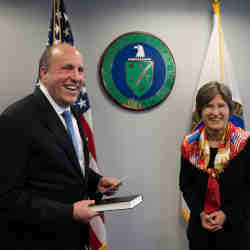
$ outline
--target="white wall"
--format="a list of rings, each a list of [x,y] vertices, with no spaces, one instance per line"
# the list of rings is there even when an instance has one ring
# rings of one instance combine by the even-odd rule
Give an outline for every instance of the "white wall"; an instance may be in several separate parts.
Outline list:
[[[75,44],[85,56],[87,67],[87,76],[89,95],[92,106],[99,165],[105,175],[121,177],[128,176],[128,181],[121,189],[121,195],[141,192],[144,196],[144,204],[131,211],[127,211],[105,214],[110,250],[126,249],[147,250],[186,250],[185,225],[179,211],[179,194],[178,185],[179,163],[180,154],[179,147],[182,137],[186,134],[189,128],[193,94],[199,75],[208,44],[209,37],[212,26],[212,14],[209,1],[205,0],[156,0],[152,1],[146,0],[110,0],[106,1],[90,0],[81,0],[65,1],[75,39]],[[101,56],[108,44],[120,35],[132,31],[143,31],[152,33],[165,42],[172,52],[176,63],[177,71],[175,84],[169,97],[160,105],[146,112],[132,112],[122,109],[107,98],[99,83],[98,70],[98,64]],[[17,99],[29,93],[33,88],[32,83],[36,79],[38,59],[47,41],[49,14],[49,1],[9,1],[0,0],[0,29],[1,33],[0,48],[1,52],[0,63],[0,111]],[[248,67],[250,63],[249,27],[250,4],[248,0],[229,0],[223,1],[222,12],[222,23],[227,43],[232,56],[239,87],[245,110],[247,128],[249,128],[250,102],[250,88],[248,84],[250,80]]]

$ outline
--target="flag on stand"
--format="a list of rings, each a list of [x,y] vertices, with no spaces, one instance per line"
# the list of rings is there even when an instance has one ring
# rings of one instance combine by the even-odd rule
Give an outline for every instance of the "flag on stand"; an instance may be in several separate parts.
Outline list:
[[[65,42],[71,44],[72,46],[74,45],[74,41],[73,36],[68,18],[65,6],[63,0],[53,0],[52,5],[52,13],[49,28],[48,41],[47,45],[49,46],[53,44],[61,43]]]
[[[52,44],[56,44],[64,42],[74,45],[74,40],[66,10],[63,0],[52,0],[52,12],[48,36],[48,41],[47,46],[51,46]],[[96,152],[95,147],[91,114],[91,111],[88,97],[86,87],[84,87],[81,92],[75,105],[76,109],[80,112],[81,116],[81,123],[84,129],[88,142],[90,154],[90,167],[94,169],[97,173],[99,170],[97,164]],[[90,221],[90,244],[91,250],[106,250],[107,248],[106,231],[104,223],[104,214],[99,214],[101,215],[94,218]]]
[[[209,43],[206,57],[202,68],[201,73],[195,92],[194,97],[195,97],[200,87],[210,81],[216,81],[222,83],[226,85],[230,88],[232,92],[233,102],[233,113],[231,118],[231,122],[235,125],[240,127],[244,129],[243,109],[240,97],[236,80],[234,75],[232,61],[229,53],[224,39],[223,34],[221,23],[220,8],[220,4],[219,0],[213,0],[212,6],[214,14],[213,21],[213,27]],[[192,118],[192,130],[195,130],[200,127],[202,123],[199,118],[198,114],[195,109],[195,101],[194,99]],[[186,221],[188,221],[190,212],[186,203],[181,196],[181,211]]]

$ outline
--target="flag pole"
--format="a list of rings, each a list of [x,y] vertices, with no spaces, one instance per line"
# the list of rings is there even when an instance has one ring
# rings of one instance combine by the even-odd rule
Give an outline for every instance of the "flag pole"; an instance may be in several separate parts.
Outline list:
[[[224,83],[224,78],[223,65],[223,61],[222,44],[222,40],[221,23],[220,6],[220,1],[218,0],[213,0],[212,6],[214,11],[215,15],[217,15],[218,21],[218,42],[219,52],[220,70],[220,82],[223,83]]]
[[[62,29],[61,25],[62,27],[61,22],[61,18],[56,18],[58,19],[58,23],[59,29],[60,30],[59,33],[59,41],[62,42]],[[60,12],[61,5],[61,1],[59,0],[57,0],[57,10],[56,11],[57,15],[58,15],[62,14]]]
[[[56,25],[56,17],[57,5],[57,1],[55,0],[53,0],[53,13],[54,11],[53,16],[53,41],[56,41],[56,33],[54,29],[54,28]]]

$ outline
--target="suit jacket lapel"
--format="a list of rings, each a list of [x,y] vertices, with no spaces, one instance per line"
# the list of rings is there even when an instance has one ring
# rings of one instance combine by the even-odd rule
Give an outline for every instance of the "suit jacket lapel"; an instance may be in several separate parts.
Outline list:
[[[68,157],[72,162],[73,165],[76,169],[81,175],[82,177],[82,174],[76,153],[75,154],[74,147],[72,141],[60,119],[53,108],[48,101],[39,88],[36,88],[35,93],[34,91],[34,96],[39,109],[40,109],[40,117],[43,124],[54,134],[55,138],[58,143],[59,146],[62,147]]]

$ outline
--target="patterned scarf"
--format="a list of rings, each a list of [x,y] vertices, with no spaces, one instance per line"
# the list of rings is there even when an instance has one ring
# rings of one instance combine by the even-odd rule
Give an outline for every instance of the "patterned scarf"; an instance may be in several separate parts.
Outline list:
[[[227,162],[235,157],[244,147],[250,135],[250,132],[245,131],[229,122],[224,130],[222,138],[219,144],[218,150],[214,162],[214,168],[208,168],[210,157],[210,148],[208,140],[208,135],[204,125],[194,132],[184,138],[181,149],[182,156],[186,159],[193,165],[197,168],[209,175],[206,192],[204,200],[204,212],[209,213],[219,210],[221,205],[220,196],[220,192],[218,180],[220,174],[225,170],[227,166]]]
[[[218,148],[214,163],[214,168],[208,168],[208,164],[210,159],[210,149],[208,141],[208,135],[204,125],[189,135],[185,137],[182,144],[181,149],[182,156],[186,159],[193,165],[202,171],[208,173],[210,176],[218,178],[220,174],[224,171],[227,166],[227,162],[235,157],[244,147],[250,134],[250,132],[235,126],[230,122],[229,122],[226,127]]]

